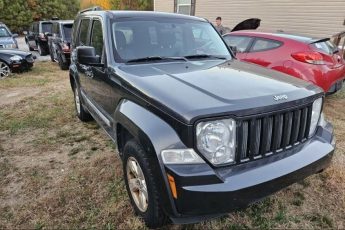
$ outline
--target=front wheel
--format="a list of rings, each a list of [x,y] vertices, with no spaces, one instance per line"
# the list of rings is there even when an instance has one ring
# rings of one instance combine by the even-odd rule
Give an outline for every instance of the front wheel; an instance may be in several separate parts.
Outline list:
[[[4,78],[9,76],[11,72],[11,70],[8,64],[2,61],[0,61],[0,79]]]
[[[154,171],[154,164],[156,164],[136,141],[132,140],[127,142],[124,148],[124,158],[123,165],[124,177],[127,191],[136,214],[142,218],[147,226],[151,228],[157,228],[163,226],[167,221],[167,217],[161,207],[162,207],[159,192],[158,193],[157,175]]]

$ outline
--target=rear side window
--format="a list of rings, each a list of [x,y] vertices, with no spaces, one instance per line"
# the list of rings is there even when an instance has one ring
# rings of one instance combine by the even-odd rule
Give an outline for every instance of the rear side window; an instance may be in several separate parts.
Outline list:
[[[87,45],[87,38],[90,21],[89,19],[83,19],[80,24],[79,39],[78,45]]]
[[[64,25],[63,26],[63,31],[65,38],[65,40],[70,41],[71,39],[72,33],[72,29],[73,25],[71,24],[66,24]]]
[[[0,37],[9,37],[10,35],[10,34],[6,28],[4,27],[0,27]]]
[[[325,42],[320,42],[312,44],[311,46],[316,49],[320,50],[322,52],[332,55],[337,49],[337,47],[330,41],[323,41]]]
[[[101,56],[103,51],[103,40],[102,25],[100,21],[98,20],[94,20],[92,28],[91,42],[91,46],[94,47],[97,55]]]
[[[42,23],[41,25],[42,29],[42,33],[46,33],[47,32],[52,33],[52,23]]]
[[[237,51],[240,52],[245,52],[250,44],[253,38],[246,36],[234,36],[228,35],[224,37],[224,39],[228,46],[235,47],[236,47]]]
[[[54,23],[52,27],[52,33],[58,35],[60,34],[59,29],[59,24],[58,23]]]
[[[256,40],[253,45],[251,49],[251,53],[252,52],[264,51],[274,49],[279,47],[283,44],[281,42],[267,39],[256,39]]]

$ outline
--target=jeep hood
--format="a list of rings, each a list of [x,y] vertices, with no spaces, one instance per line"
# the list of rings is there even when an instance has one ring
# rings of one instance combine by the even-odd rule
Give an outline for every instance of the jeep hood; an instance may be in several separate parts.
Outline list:
[[[0,49],[0,54],[4,54],[10,56],[18,55],[24,57],[31,54],[31,53],[28,52],[15,49]]]
[[[255,65],[245,63],[235,60],[230,61],[218,60],[209,60],[207,61],[183,62],[176,62],[148,64],[124,65],[120,66],[116,72],[126,81],[131,91],[144,98],[150,103],[184,123],[191,124],[197,119],[204,117],[227,115],[243,116],[260,113],[261,109],[269,107],[279,109],[299,104],[322,92],[319,88],[309,83],[287,75]],[[278,98],[282,100],[274,100]]]

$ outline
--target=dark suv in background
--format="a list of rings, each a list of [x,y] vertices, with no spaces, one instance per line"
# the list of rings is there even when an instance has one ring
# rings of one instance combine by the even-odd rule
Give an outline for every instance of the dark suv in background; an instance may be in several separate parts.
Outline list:
[[[152,12],[112,11],[89,11],[79,13],[74,24],[70,73],[70,81],[74,96],[76,111],[80,120],[87,121],[93,117],[116,144],[123,163],[123,175],[129,197],[135,211],[149,227],[160,227],[169,219],[176,223],[189,223],[216,216],[248,205],[310,175],[321,171],[329,165],[335,148],[332,125],[324,119],[322,112],[324,92],[313,84],[259,66],[238,61],[214,27],[204,19],[182,15]]]
[[[73,20],[61,20],[59,21],[54,21],[52,27],[52,32],[48,37],[48,43],[51,59],[54,62],[58,62],[59,65],[62,70],[67,70],[70,64],[70,48],[72,28],[73,24]]]
[[[30,51],[37,50],[40,55],[43,56],[49,54],[48,39],[48,35],[52,33],[52,26],[53,22],[51,21],[36,21],[38,22],[33,22],[28,31],[25,37],[25,41],[28,46]]]

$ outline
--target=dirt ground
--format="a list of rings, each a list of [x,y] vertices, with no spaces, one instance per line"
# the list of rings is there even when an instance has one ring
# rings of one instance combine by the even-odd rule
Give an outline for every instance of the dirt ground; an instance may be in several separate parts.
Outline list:
[[[113,144],[95,122],[81,123],[75,116],[73,97],[69,84],[68,72],[59,70],[58,66],[49,62],[38,62],[32,71],[0,81],[0,229],[26,228],[56,228],[60,229],[81,228],[132,229],[144,228],[143,224],[133,213],[127,196],[122,178],[122,166]],[[171,225],[166,228],[179,229],[213,228],[217,229],[258,228],[345,228],[345,98],[345,89],[343,91],[327,98],[325,108],[326,118],[333,122],[337,139],[337,149],[331,167],[322,173],[312,176],[301,182],[293,185],[262,201],[243,210],[230,214],[226,217],[194,225],[176,226]]]

